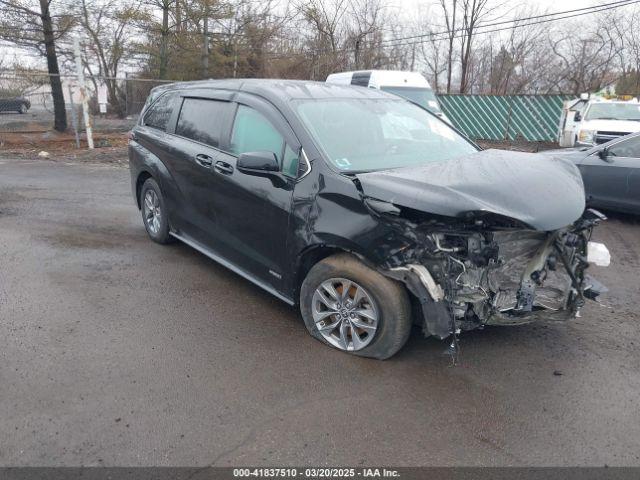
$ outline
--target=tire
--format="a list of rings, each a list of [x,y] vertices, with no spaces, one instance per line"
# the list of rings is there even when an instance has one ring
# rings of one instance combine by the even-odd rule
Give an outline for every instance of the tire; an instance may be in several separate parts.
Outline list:
[[[166,204],[160,188],[156,181],[151,177],[144,182],[140,192],[140,200],[141,212],[144,226],[150,238],[155,242],[162,244],[171,243],[173,239],[170,235],[170,231],[168,222]]]
[[[21,104],[18,111],[21,114],[26,114],[28,110],[25,104]]]
[[[331,256],[313,266],[302,283],[300,294],[300,307],[303,319],[310,334],[317,339],[326,344],[355,355],[383,360],[389,358],[401,349],[408,339],[412,326],[411,306],[407,292],[402,284],[386,277],[363,263],[352,255],[344,253]],[[363,296],[367,297],[356,305],[347,309],[349,302]],[[344,337],[347,341],[343,341],[343,324],[348,324]],[[333,285],[333,291],[338,297],[333,296],[329,293]],[[370,318],[372,314],[376,317],[375,322]],[[347,299],[343,295],[346,287]]]

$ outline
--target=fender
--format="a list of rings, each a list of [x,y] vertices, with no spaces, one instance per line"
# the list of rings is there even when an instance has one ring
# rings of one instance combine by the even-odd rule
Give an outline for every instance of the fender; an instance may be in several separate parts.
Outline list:
[[[138,208],[141,208],[139,196],[140,181],[141,177],[148,175],[154,178],[159,185],[167,201],[169,212],[169,221],[173,217],[176,204],[177,205],[184,203],[184,195],[180,190],[172,175],[160,158],[135,141],[130,141],[129,146],[129,154],[132,183],[132,189]]]

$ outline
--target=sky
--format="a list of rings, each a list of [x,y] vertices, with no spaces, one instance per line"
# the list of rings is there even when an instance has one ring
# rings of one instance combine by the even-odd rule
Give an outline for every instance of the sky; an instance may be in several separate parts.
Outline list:
[[[550,12],[563,11],[587,7],[611,2],[616,0],[564,0],[560,1],[556,0],[504,0],[505,9],[507,12],[504,17],[497,16],[501,20],[505,20],[513,17],[514,13],[507,13],[513,9],[521,10],[524,7],[530,6],[545,12]],[[417,12],[435,4],[437,0],[388,0],[389,3],[397,8],[399,15],[409,19]],[[22,64],[38,65],[45,66],[44,59],[36,59],[32,53],[27,56],[21,56],[19,50],[9,47],[4,43],[0,43],[0,57],[5,57],[5,61],[12,61],[19,55]],[[557,23],[567,22],[572,20],[562,20]],[[580,18],[585,19],[589,17],[585,16]]]

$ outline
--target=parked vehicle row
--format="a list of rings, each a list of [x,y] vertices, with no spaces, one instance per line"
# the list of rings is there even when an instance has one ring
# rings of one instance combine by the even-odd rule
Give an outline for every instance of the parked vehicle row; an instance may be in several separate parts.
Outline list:
[[[392,356],[405,344],[414,321],[427,334],[441,339],[485,325],[515,325],[546,318],[567,319],[576,316],[586,299],[595,299],[604,287],[585,273],[589,262],[607,263],[606,247],[589,241],[593,229],[603,216],[585,208],[585,195],[579,169],[570,161],[552,156],[490,150],[482,151],[434,114],[406,100],[377,89],[311,82],[268,80],[224,80],[176,84],[154,88],[131,136],[129,150],[132,190],[149,237],[160,244],[179,239],[290,304],[298,305],[308,331],[319,340],[347,353],[383,359]]]
[[[31,108],[31,102],[25,97],[0,97],[0,112],[9,111],[14,111],[19,113],[24,114]]]

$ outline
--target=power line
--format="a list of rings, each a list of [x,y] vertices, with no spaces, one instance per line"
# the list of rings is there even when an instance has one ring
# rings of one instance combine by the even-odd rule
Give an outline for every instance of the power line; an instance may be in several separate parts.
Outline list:
[[[589,11],[560,17],[549,18],[533,22],[524,23],[520,24],[515,22],[527,21],[529,18],[517,19],[512,20],[511,23],[517,23],[509,27],[505,27],[491,30],[485,30],[474,33],[478,35],[483,34],[501,32],[499,31],[514,30],[519,28],[561,20],[578,17],[610,10],[639,3],[640,0],[633,0],[618,5],[601,8],[601,6],[595,7],[598,8]],[[383,45],[383,48],[399,46],[409,46],[411,45],[425,43],[425,39],[420,41],[401,43],[395,43],[392,45]],[[436,38],[430,37],[429,40],[443,40],[451,38],[461,38],[466,35],[457,35],[452,37],[447,36],[440,38]],[[400,39],[396,39],[396,41],[400,41],[405,40],[402,38]]]
[[[483,28],[531,20],[584,11],[589,10],[583,14],[595,13],[590,10],[599,9],[606,7],[617,8],[632,4],[637,2],[630,0],[619,0],[619,1],[575,9],[554,12],[526,17],[512,19],[489,23],[481,23],[476,26],[476,28]],[[410,36],[393,39],[382,40],[382,43],[392,42],[402,40],[409,40],[417,38],[421,38],[444,35],[461,31],[466,31],[466,28],[459,28],[455,29]]]
[[[475,32],[476,35],[491,33],[495,33],[539,24],[552,22],[601,12],[639,3],[640,0],[624,0],[622,1],[579,9],[566,11],[548,15],[556,15],[552,18],[547,18],[532,22],[527,21],[531,19],[541,18],[541,16],[525,17],[495,23],[514,23],[514,25],[490,30],[484,30]],[[378,46],[381,48],[389,48],[415,45],[424,43],[431,41],[445,40],[451,38],[461,38],[467,35],[456,35],[451,37],[447,35],[459,31],[465,31],[468,29],[456,29],[442,32],[438,34],[429,34],[418,36],[396,38],[383,41],[388,43]],[[329,54],[334,53],[353,53],[357,51],[355,48],[350,47],[336,50],[332,52],[325,52],[317,50],[297,53],[279,54],[275,56],[271,56],[268,58],[286,58],[292,55],[307,55],[311,53]],[[404,42],[404,40],[425,36],[430,38],[409,42]],[[574,11],[582,11],[579,13],[557,17]],[[443,34],[448,34],[439,38],[433,38]],[[484,27],[491,26],[485,23]],[[519,22],[529,22],[527,23],[517,23]],[[583,11],[587,8],[588,11]]]

